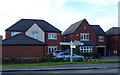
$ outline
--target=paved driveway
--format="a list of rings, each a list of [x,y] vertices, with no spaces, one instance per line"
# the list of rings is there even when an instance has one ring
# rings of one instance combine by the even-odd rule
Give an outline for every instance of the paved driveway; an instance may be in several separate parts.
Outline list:
[[[120,56],[102,56],[101,59],[102,57],[101,61],[115,61],[120,60]]]

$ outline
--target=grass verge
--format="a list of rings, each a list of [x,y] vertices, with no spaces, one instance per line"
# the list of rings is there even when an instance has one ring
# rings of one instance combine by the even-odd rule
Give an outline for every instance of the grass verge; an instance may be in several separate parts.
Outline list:
[[[82,62],[54,62],[40,63],[34,63],[30,64],[32,63],[28,64],[2,64],[3,67],[15,67],[28,66],[49,66],[58,65],[71,64],[93,64],[106,63],[120,63],[120,61],[89,61],[85,62],[86,61]]]

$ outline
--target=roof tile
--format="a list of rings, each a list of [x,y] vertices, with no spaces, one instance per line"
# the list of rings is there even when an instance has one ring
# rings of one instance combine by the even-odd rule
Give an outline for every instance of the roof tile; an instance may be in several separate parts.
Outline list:
[[[32,38],[26,35],[20,34],[18,34],[16,35],[6,39],[2,40],[2,44],[5,45],[46,45],[46,43],[44,43],[35,39]]]
[[[26,31],[35,23],[45,32],[61,32],[61,31],[53,26],[49,23],[44,20],[30,19],[21,19],[21,20],[17,22],[7,29],[5,30],[8,31]]]

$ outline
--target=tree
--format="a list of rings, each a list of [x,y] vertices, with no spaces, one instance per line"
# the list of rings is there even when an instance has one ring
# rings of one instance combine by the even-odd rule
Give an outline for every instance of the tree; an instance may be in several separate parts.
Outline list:
[[[73,53],[76,54],[80,55],[80,53],[79,46],[77,46],[74,50],[73,48]]]

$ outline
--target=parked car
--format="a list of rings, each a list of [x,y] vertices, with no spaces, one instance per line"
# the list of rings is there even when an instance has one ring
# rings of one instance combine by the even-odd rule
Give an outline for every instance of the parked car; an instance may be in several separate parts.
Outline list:
[[[55,56],[62,52],[68,52],[65,50],[56,50],[54,51],[53,51],[52,55]]]
[[[60,52],[59,54],[55,55],[55,58],[64,58],[65,61],[66,59],[71,57],[71,56],[70,52]],[[78,60],[76,59],[81,58],[83,60],[84,60],[84,56],[76,55],[78,54],[74,54],[72,55],[73,59],[74,60]]]

